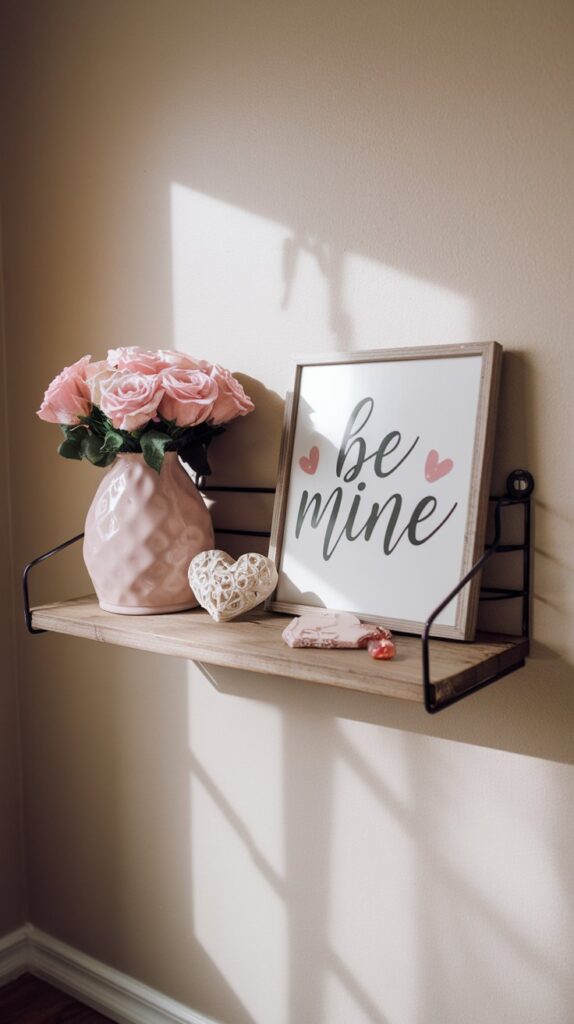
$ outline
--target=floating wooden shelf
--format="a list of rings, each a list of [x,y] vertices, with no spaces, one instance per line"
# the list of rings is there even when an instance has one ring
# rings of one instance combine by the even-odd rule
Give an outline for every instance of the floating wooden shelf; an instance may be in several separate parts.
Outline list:
[[[374,661],[364,650],[291,649],[283,641],[280,635],[290,618],[257,610],[230,623],[216,623],[202,610],[155,616],[124,616],[101,611],[94,595],[67,602],[32,608],[32,624],[34,628],[133,648],[149,652],[177,656],[200,662],[318,683],[424,704],[421,661],[421,641],[417,637],[397,636],[397,656],[389,662]],[[483,634],[474,643],[440,640],[430,640],[431,682],[434,704],[441,706],[479,687],[492,677],[505,674],[521,666],[528,652],[528,638]]]

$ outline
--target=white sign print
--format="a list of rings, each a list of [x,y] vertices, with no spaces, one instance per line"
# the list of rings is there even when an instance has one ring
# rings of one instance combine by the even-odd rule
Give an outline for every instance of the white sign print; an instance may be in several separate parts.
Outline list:
[[[279,583],[271,607],[289,612],[318,607],[349,611],[403,630],[419,631],[429,615],[473,563],[483,543],[495,395],[501,346],[490,344],[388,351],[300,364],[284,448],[285,461],[274,522],[272,548],[279,568]],[[473,634],[476,604],[464,593],[439,615],[434,634],[468,639]]]

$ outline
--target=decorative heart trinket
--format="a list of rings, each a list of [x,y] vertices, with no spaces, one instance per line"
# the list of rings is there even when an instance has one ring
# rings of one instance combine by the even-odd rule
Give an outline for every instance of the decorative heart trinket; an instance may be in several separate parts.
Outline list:
[[[365,648],[370,640],[390,640],[392,634],[382,627],[371,624],[363,623],[353,614],[344,612],[319,611],[306,614],[292,620],[282,633],[283,640],[291,647],[348,648]]]
[[[370,656],[376,660],[390,660],[396,655],[396,646],[393,640],[388,638],[380,638],[378,639],[370,639],[367,644],[367,648]]]
[[[277,583],[277,571],[274,563],[268,557],[252,552],[241,555],[236,561],[222,550],[207,550],[194,557],[190,564],[188,575],[190,585],[199,604],[207,611],[215,621],[228,621],[258,605],[273,592]]]

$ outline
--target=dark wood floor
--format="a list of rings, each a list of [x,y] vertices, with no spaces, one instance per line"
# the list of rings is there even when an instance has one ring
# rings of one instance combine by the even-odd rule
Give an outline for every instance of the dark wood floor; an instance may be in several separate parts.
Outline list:
[[[109,1019],[90,1009],[44,982],[28,974],[24,975],[0,988],[0,1024],[112,1024]]]

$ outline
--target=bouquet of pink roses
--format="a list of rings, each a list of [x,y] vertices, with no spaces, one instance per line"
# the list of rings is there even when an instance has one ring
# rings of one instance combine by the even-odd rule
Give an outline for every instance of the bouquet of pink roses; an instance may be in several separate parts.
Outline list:
[[[253,404],[236,378],[226,369],[172,350],[147,351],[134,346],[108,350],[107,359],[93,362],[89,354],[63,370],[49,385],[37,414],[43,420],[60,424],[65,437],[58,450],[63,457],[79,460],[83,458],[100,467],[110,465],[119,453],[142,453],[146,462],[159,472],[166,451],[175,451],[200,475],[208,474],[207,448],[212,438],[224,430],[224,424],[253,410]]]

